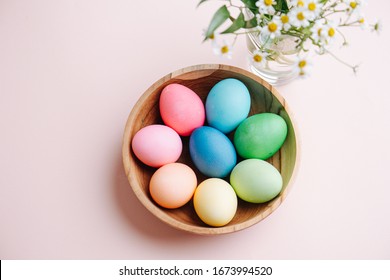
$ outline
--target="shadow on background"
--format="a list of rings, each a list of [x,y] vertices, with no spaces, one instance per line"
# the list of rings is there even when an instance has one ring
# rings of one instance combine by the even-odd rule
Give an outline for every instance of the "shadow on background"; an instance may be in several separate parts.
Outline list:
[[[117,151],[113,159],[113,170],[112,174],[114,198],[120,213],[123,217],[123,222],[128,224],[128,230],[133,242],[139,242],[146,243],[144,248],[150,252],[138,252],[140,259],[221,259],[221,255],[225,259],[236,259],[239,252],[235,250],[231,251],[226,251],[226,244],[230,244],[237,241],[237,238],[244,238],[241,240],[246,240],[250,230],[241,231],[233,234],[226,234],[211,236],[205,236],[182,231],[164,223],[147,210],[141,203],[133,192],[126,176],[123,165],[121,151]],[[244,253],[247,259],[251,254]],[[257,234],[256,238],[260,237]]]
[[[122,162],[122,156],[118,153],[116,162],[114,188],[118,206],[126,221],[130,225],[131,229],[138,231],[141,235],[146,236],[151,239],[167,242],[186,242],[191,240],[192,244],[195,240],[214,239],[213,237],[196,235],[176,229],[164,223],[147,210],[141,203],[133,192],[129,183],[126,177]]]

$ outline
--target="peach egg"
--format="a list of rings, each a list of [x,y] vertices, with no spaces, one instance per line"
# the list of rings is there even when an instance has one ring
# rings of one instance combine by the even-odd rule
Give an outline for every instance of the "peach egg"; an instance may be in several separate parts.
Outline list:
[[[189,201],[190,201],[195,191],[197,184],[197,178],[195,172],[188,166],[182,163],[170,163],[159,168],[152,176],[149,185],[149,190],[152,197],[155,202],[162,207],[171,209],[178,208],[184,205]]]

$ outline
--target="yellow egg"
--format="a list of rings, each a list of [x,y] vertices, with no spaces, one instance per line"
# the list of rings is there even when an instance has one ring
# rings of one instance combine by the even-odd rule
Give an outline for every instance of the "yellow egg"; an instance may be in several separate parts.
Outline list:
[[[227,225],[233,218],[237,209],[237,197],[231,185],[222,179],[216,178],[209,178],[204,181],[196,188],[193,199],[195,211],[201,220],[208,225],[217,227]]]
[[[154,201],[161,206],[170,209],[179,208],[191,200],[197,185],[197,177],[193,170],[187,165],[180,163],[170,163],[159,168],[152,176],[149,185],[149,191]]]

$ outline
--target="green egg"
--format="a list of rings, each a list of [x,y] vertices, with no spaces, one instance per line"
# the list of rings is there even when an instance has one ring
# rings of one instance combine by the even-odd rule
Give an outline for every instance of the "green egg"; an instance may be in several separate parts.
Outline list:
[[[285,141],[287,134],[287,125],[284,119],[279,115],[272,113],[260,113],[247,118],[238,127],[234,135],[234,144],[238,154],[245,159],[252,158],[263,159],[268,159],[278,151]]]
[[[248,159],[242,161],[235,166],[230,175],[230,183],[239,198],[245,201],[253,203],[263,203],[271,200],[277,196],[281,191],[283,184],[283,180],[281,175],[277,169],[274,166],[267,162],[259,159]]]

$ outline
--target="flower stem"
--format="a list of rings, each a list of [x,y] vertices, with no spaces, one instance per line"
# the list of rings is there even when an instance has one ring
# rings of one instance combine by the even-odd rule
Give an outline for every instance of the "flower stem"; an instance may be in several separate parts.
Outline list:
[[[337,32],[342,36],[343,40],[344,40],[343,45],[344,46],[348,45],[348,43],[345,36],[340,30],[336,29]]]
[[[330,55],[339,62],[345,65],[353,70],[354,74],[356,74],[358,69],[359,65],[352,65],[344,61],[339,58],[334,54],[327,49],[323,47],[324,53],[328,53]]]

